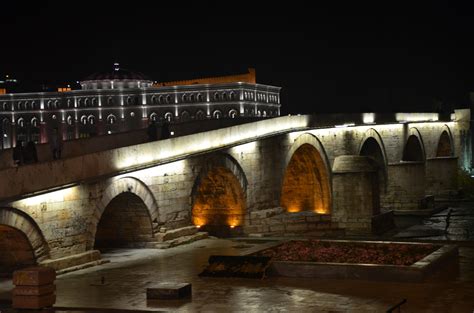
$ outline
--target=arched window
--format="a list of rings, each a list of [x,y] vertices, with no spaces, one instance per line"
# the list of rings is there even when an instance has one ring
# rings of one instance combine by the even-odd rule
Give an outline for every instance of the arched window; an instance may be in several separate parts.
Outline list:
[[[235,94],[232,90],[229,95],[229,99],[231,100],[235,100]]]
[[[73,125],[73,119],[71,115],[69,115],[66,120],[68,125],[70,126]]]
[[[265,116],[266,118],[267,114],[266,109],[265,111],[264,109],[262,114],[264,118]]]
[[[222,117],[222,112],[219,110],[215,110],[212,115],[214,117],[212,118],[218,119]]]
[[[89,115],[91,116],[88,116],[88,121],[90,125],[94,125],[95,123],[95,117],[93,115]]]
[[[38,127],[38,119],[35,117],[34,117],[31,119],[31,123],[32,127]]]
[[[96,98],[92,98],[91,103],[92,101],[92,106],[96,106],[97,104],[97,99]]]
[[[25,126],[24,121],[24,119],[23,118],[19,118],[17,121],[17,125],[22,128]]]
[[[32,101],[31,104],[31,109],[33,110],[37,109],[37,105],[36,101]]]
[[[187,94],[183,94],[182,97],[182,102],[187,102],[188,101],[188,97]]]
[[[165,120],[167,120],[169,123],[172,119],[173,115],[171,112],[167,112],[167,114],[166,112],[164,116]]]
[[[151,98],[152,105],[153,104],[157,104],[157,99],[155,95],[154,94]]]
[[[163,95],[160,95],[158,99],[159,104],[163,104],[164,103],[164,99]]]
[[[59,100],[55,100],[54,103],[54,108],[57,109],[59,108],[59,103],[60,105]]]
[[[68,99],[67,102],[67,106],[69,109],[72,105],[72,103],[71,99]]]
[[[171,103],[171,95],[167,95],[166,97],[166,101],[167,103]]]
[[[115,116],[111,114],[111,116],[110,114],[107,118],[107,124],[110,124],[111,125],[116,123],[116,118]]]
[[[114,103],[114,101],[113,97],[109,97],[107,101],[107,102],[109,105],[113,105]]]
[[[195,95],[193,94],[192,93],[189,97],[189,101],[191,102],[195,102]]]
[[[7,103],[5,102],[3,102],[2,107],[2,108],[5,112],[8,108]]]
[[[201,120],[205,118],[205,113],[201,110],[199,110],[197,111],[195,116],[197,120]]]
[[[228,98],[227,94],[228,93],[224,92],[222,94],[222,100],[226,101]]]
[[[128,105],[131,105],[133,102],[132,98],[129,96],[128,96],[126,101]]]
[[[180,121],[188,121],[190,119],[190,115],[188,111],[184,110],[185,111],[182,111],[180,119],[182,120]]]
[[[84,116],[82,116],[80,120],[82,125],[87,125],[87,118],[84,114]]]
[[[203,102],[203,98],[202,94],[199,93],[197,96],[197,101],[199,102]]]
[[[219,100],[219,95],[216,91],[214,94],[214,100],[217,100],[215,101]]]
[[[238,116],[238,112],[234,109],[233,109],[229,111],[228,115],[230,118],[234,118]]]
[[[158,118],[158,115],[154,112],[150,114],[149,119],[150,120],[156,122],[157,122]]]
[[[262,114],[260,110],[258,110],[257,115],[260,116],[262,115],[260,114]]]
[[[26,101],[25,104],[25,110],[29,110],[30,109],[30,105],[29,101]]]
[[[80,98],[78,98],[76,102],[77,103],[77,107],[81,107],[82,105],[83,100]]]
[[[22,110],[23,108],[23,104],[20,100],[17,104],[17,110]]]

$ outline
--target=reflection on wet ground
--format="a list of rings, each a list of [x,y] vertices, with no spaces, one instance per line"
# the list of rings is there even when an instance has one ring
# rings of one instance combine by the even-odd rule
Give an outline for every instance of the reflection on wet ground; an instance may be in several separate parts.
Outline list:
[[[103,255],[112,262],[100,266],[62,275],[57,280],[57,307],[82,308],[108,308],[175,311],[180,312],[321,312],[384,312],[394,304],[406,298],[408,302],[403,305],[403,312],[472,312],[474,304],[474,249],[469,247],[461,247],[459,263],[445,269],[444,273],[438,273],[423,283],[404,283],[340,280],[304,279],[270,277],[260,280],[237,278],[212,278],[198,277],[211,254],[239,254],[243,249],[237,247],[243,244],[237,241],[218,239],[207,239],[195,243],[166,250],[139,249],[117,250]],[[193,299],[166,301],[146,301],[145,289],[159,282],[191,282],[193,286]],[[0,297],[6,298],[12,282],[3,282],[0,286]],[[260,245],[258,242],[245,244],[251,246]],[[103,276],[105,284],[100,284]]]
[[[423,221],[422,227],[429,227],[433,232],[438,231],[437,235],[430,236],[418,230],[413,231],[414,235],[419,234],[419,240],[428,238],[444,242],[448,240],[466,241],[460,245],[460,257],[457,263],[445,267],[442,272],[437,272],[422,283],[412,283],[316,279],[305,279],[274,277],[267,277],[261,280],[238,278],[219,278],[197,277],[207,263],[209,256],[215,254],[226,255],[239,254],[257,246],[270,242],[270,238],[260,239],[226,240],[212,238],[165,250],[143,249],[133,249],[113,250],[103,254],[104,258],[111,259],[111,263],[59,276],[56,282],[57,288],[57,308],[91,308],[185,312],[383,312],[403,299],[407,299],[407,303],[402,306],[402,312],[474,312],[474,247],[472,243],[464,240],[472,239],[474,215],[466,204],[453,208],[450,226],[447,234],[444,234],[446,210]],[[146,301],[146,288],[160,282],[192,282],[193,294],[191,299]],[[10,295],[11,281],[0,281],[0,308],[6,304]],[[100,310],[86,312],[105,312]]]
[[[401,232],[395,237],[402,238],[413,238],[411,239],[421,238],[430,240],[451,241],[474,241],[474,203],[460,203],[456,205],[452,205],[448,208],[440,212],[422,220],[420,225],[415,225],[408,228]],[[449,226],[446,231],[446,226],[449,219]],[[448,218],[449,211],[451,211],[450,217]]]

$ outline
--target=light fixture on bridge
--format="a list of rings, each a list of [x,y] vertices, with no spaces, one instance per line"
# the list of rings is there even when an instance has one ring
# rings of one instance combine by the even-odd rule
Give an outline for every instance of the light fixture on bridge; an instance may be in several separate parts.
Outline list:
[[[336,128],[343,128],[353,126],[355,126],[355,123],[344,123],[346,124],[339,125],[335,125]]]
[[[366,124],[375,124],[375,113],[363,113],[362,115],[363,123]]]

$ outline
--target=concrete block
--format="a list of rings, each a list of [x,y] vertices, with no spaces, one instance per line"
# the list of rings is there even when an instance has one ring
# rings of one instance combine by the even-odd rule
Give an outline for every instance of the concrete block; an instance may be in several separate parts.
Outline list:
[[[147,296],[147,300],[160,299],[178,299],[190,297],[192,296],[192,285],[189,283],[162,283],[157,285],[146,290]]]
[[[35,296],[23,296],[17,295],[12,297],[12,307],[19,309],[39,309],[53,306],[56,300],[56,295],[52,293],[47,295]]]
[[[15,271],[13,274],[13,284],[17,286],[21,285],[22,286],[37,286],[41,285],[52,284],[56,278],[56,274],[54,269],[47,267],[38,266],[34,267],[31,267],[20,270]]]

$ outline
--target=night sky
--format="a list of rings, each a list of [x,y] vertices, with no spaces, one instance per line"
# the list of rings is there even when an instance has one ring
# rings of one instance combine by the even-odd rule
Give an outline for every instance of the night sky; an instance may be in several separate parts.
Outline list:
[[[112,69],[113,62],[118,61],[123,68],[139,71],[158,81],[166,81],[245,72],[248,67],[256,67],[258,83],[282,86],[282,113],[350,112],[355,111],[430,111],[439,109],[448,110],[469,105],[469,92],[474,90],[474,11],[468,6],[429,5],[416,7],[395,2],[379,1],[379,5],[347,6],[339,2],[333,6],[318,6],[310,9],[306,3],[292,1],[282,6],[273,1],[264,5],[257,1],[197,1],[192,4],[185,4],[180,1],[165,4],[160,1],[129,1],[130,6],[111,2],[97,6],[99,1],[58,2],[52,1],[39,1],[35,4],[25,1],[17,1],[13,4],[2,4],[0,75],[9,74],[20,79],[23,85],[38,89],[39,84],[72,83],[95,72]]]

